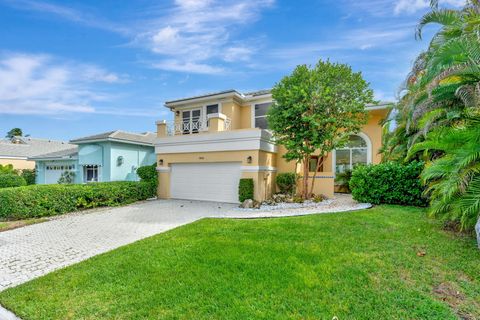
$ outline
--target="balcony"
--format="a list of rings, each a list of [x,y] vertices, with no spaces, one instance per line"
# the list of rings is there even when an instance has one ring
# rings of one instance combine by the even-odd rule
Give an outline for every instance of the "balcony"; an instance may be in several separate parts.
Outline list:
[[[207,118],[203,117],[195,117],[174,121],[157,121],[157,134],[159,137],[166,136],[171,136],[186,135],[210,132],[227,131],[231,131],[231,119],[227,118],[225,115],[217,113],[218,114],[209,114]]]

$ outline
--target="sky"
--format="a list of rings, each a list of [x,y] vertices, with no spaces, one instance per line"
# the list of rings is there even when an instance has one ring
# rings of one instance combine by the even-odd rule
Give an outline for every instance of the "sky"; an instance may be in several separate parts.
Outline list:
[[[165,101],[200,94],[232,89],[244,92],[270,88],[299,64],[315,64],[320,58],[351,65],[354,71],[360,71],[371,86],[378,100],[394,101],[415,57],[427,47],[436,26],[428,27],[422,41],[415,39],[415,27],[420,17],[428,11],[428,0],[194,0],[68,1],[0,0],[0,137],[13,127],[19,127],[34,137],[64,140],[117,129],[133,132],[155,131],[155,120],[172,118],[170,111],[164,107]],[[440,6],[458,7],[464,4],[464,0],[442,0]]]

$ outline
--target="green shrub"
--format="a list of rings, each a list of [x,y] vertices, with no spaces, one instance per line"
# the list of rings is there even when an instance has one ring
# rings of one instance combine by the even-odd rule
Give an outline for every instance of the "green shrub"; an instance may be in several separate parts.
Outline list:
[[[313,198],[313,202],[318,203],[323,202],[321,201],[325,200],[325,197],[322,195],[315,195]]]
[[[243,202],[248,199],[254,199],[254,183],[253,179],[249,178],[244,178],[246,179],[240,179],[239,188],[239,202]]]
[[[296,185],[298,178],[298,176],[294,173],[280,173],[276,175],[276,183],[279,189],[280,193],[287,194],[294,194],[296,190]]]
[[[16,174],[9,173],[7,174],[0,174],[0,188],[5,188],[16,187],[25,186],[27,183],[24,178]]]
[[[92,183],[84,185],[39,185],[25,186],[17,188],[6,188],[0,190],[0,218],[15,219],[20,219],[56,215],[83,209],[104,206],[116,206],[146,199],[153,196],[156,190],[152,187],[152,183],[125,181],[115,182]]]
[[[156,168],[156,164],[152,165],[139,167],[137,170],[137,175],[140,177],[141,181],[155,183],[156,186],[158,183],[158,177]]]
[[[21,173],[21,175],[26,181],[27,185],[32,185],[36,183],[36,171],[33,169],[23,169]]]
[[[366,202],[374,204],[394,204],[420,206],[424,206],[428,203],[422,195],[424,189],[420,181],[419,177],[424,165],[422,162],[413,162],[406,165],[391,162],[377,165],[359,166],[354,169],[349,185],[354,199],[360,202]]]
[[[154,196],[157,194],[158,178],[158,174],[156,168],[156,163],[153,164],[148,166],[144,166],[140,167],[137,169],[137,173],[140,178],[141,182],[146,183],[149,185],[152,191],[152,196]]]

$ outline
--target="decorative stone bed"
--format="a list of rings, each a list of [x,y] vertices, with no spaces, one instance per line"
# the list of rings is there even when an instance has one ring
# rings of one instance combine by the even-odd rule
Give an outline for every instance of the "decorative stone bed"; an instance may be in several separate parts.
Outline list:
[[[328,213],[350,211],[372,208],[372,205],[368,203],[358,203],[357,201],[353,200],[350,194],[335,194],[334,199],[329,199],[316,203],[312,201],[306,201],[303,203],[280,203],[276,205],[262,205],[259,209],[249,208],[235,208],[226,213],[220,218],[259,218],[276,217],[297,216],[321,213]]]

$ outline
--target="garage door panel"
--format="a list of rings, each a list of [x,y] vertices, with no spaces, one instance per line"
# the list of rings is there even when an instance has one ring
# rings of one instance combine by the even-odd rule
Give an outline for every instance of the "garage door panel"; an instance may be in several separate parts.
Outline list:
[[[241,173],[241,162],[228,162],[226,163],[206,163],[196,164],[192,163],[180,164],[173,164],[171,178],[171,194],[172,198],[225,202],[238,202],[238,185]]]

